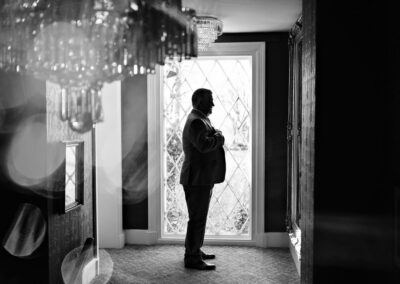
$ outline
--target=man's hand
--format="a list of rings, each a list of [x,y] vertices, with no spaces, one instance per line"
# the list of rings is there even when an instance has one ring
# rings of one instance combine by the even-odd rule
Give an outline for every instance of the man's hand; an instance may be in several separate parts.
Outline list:
[[[218,149],[218,148],[223,146],[225,140],[223,135],[221,131],[213,129],[210,130],[202,120],[196,119],[190,124],[189,133],[189,138],[194,147],[201,153],[205,153],[213,151]]]
[[[213,135],[218,139],[216,140],[221,141],[221,146],[224,145],[225,138],[224,137],[222,134],[223,133],[219,130],[216,130],[215,134]]]

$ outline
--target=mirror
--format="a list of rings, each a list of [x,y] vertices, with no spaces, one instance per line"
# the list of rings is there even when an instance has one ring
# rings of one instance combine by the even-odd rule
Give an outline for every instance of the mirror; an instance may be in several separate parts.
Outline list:
[[[83,203],[83,169],[82,165],[83,155],[83,142],[66,142],[65,153],[65,176],[64,209],[64,213],[78,206]]]

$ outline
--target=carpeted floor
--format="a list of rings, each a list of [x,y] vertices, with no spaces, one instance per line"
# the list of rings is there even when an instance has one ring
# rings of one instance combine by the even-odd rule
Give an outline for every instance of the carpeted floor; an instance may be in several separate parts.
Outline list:
[[[299,277],[289,251],[289,249],[264,249],[252,247],[226,246],[205,246],[203,251],[216,254],[217,258],[208,262],[216,264],[217,268],[215,271],[200,271],[183,268],[183,259],[184,249],[182,245],[158,245],[156,246],[127,246],[122,249],[108,249],[100,253],[100,269],[107,274],[109,279],[108,283],[116,284],[135,283],[171,283],[175,284],[184,283],[265,283],[282,283],[286,284],[293,283],[299,283]]]

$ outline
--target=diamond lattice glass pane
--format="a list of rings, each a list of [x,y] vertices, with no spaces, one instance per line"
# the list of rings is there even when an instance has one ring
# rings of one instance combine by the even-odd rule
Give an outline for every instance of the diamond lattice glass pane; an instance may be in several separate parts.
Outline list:
[[[214,126],[222,131],[225,137],[225,146],[227,166],[226,179],[223,183],[214,186],[209,212],[206,232],[206,236],[244,236],[249,235],[251,205],[251,108],[252,88],[251,75],[251,57],[236,56],[225,57],[219,56],[179,62],[170,62],[164,66],[163,91],[163,137],[164,199],[164,234],[185,235],[188,217],[183,189],[179,182],[179,176],[184,157],[181,137],[186,118],[191,109],[191,98],[193,91],[199,88],[207,88],[212,90],[215,106],[210,118]]]
[[[233,211],[233,221],[236,232],[241,232],[247,222],[248,218],[249,220],[248,212],[245,208],[238,203],[237,202],[236,206]]]
[[[201,59],[201,61],[199,60],[195,60],[194,59],[193,64],[197,65],[197,66],[202,74],[203,74],[203,76],[208,78],[210,77],[206,74],[211,74],[212,71],[217,63],[217,61],[213,59]],[[189,77],[193,76],[191,75],[193,74],[189,74]]]
[[[172,159],[175,164],[179,159],[182,152],[182,144],[180,136],[178,131],[173,131],[173,129],[168,129],[168,131],[171,131],[170,139],[168,140],[166,149],[168,154]]]
[[[218,61],[214,61],[216,62],[210,72],[206,73],[206,72],[203,73],[208,74],[213,74],[213,76],[208,76],[207,79],[211,87],[214,91],[214,92],[219,93],[223,92],[222,87],[224,86],[224,82],[228,80],[227,74],[225,72],[222,68],[219,62],[220,62],[219,59]]]
[[[186,79],[188,83],[191,87],[194,90],[205,84],[206,79],[205,75],[195,60],[193,66],[193,67],[192,67],[190,75],[188,74],[186,75]]]
[[[214,100],[214,107],[212,110],[213,113],[226,113],[225,109],[224,108],[223,102],[220,101],[219,97],[215,97]],[[221,125],[225,117],[221,116],[214,116],[213,119],[213,124],[216,128],[221,129],[220,125]]]
[[[237,167],[237,164],[231,152],[232,151],[227,151],[225,155],[226,161],[226,176],[225,174],[226,180],[230,180],[231,179],[233,174]]]
[[[238,167],[236,170],[229,181],[230,187],[232,191],[233,192],[234,192],[238,199],[240,197],[242,193],[247,191],[249,184],[249,182],[243,173]]]
[[[228,79],[232,80],[238,72],[238,68],[239,61],[237,60],[225,59],[227,60],[219,60],[219,64],[226,74],[227,78]]]

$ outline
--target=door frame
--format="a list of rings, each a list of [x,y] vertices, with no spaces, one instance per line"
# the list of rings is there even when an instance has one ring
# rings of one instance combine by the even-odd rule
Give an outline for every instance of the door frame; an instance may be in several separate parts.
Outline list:
[[[252,106],[252,168],[252,185],[253,189],[252,200],[252,215],[253,219],[252,234],[252,240],[238,240],[218,239],[206,238],[205,244],[230,244],[251,245],[267,247],[268,237],[264,230],[265,204],[265,105],[265,42],[235,42],[233,43],[216,43],[208,50],[199,54],[201,56],[252,56],[252,75],[253,79],[252,86],[253,91]],[[162,183],[161,178],[161,167],[162,149],[160,125],[162,108],[161,107],[160,93],[162,85],[160,67],[157,66],[155,75],[147,76],[148,114],[148,173],[149,177],[148,182],[148,234],[148,243],[183,243],[184,239],[177,239],[161,238],[161,189]]]
[[[300,275],[301,245],[301,231],[300,227],[301,209],[301,185],[300,181],[301,175],[301,170],[302,116],[302,42],[303,38],[302,23],[302,17],[301,15],[289,33],[289,82],[288,105],[287,140],[287,201],[286,224],[287,230],[289,234],[290,244],[289,246],[298,272]]]

